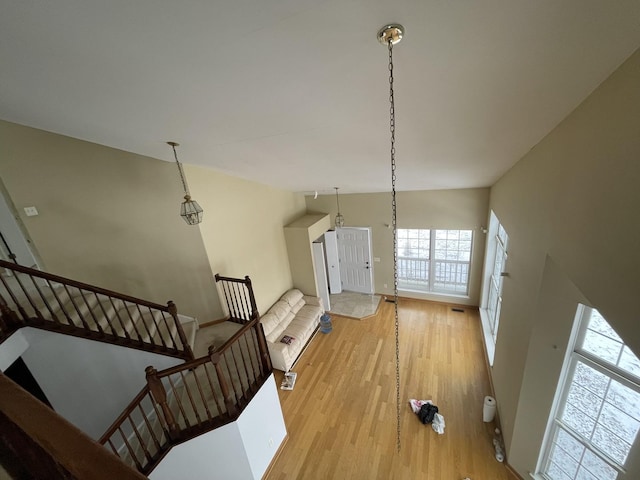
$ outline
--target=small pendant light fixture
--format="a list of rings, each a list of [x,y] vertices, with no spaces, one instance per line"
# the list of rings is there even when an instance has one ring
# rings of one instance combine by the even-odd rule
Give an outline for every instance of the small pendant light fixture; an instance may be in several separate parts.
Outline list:
[[[336,191],[337,213],[336,217],[335,218],[335,227],[338,228],[344,227],[345,222],[344,217],[340,212],[339,201],[339,197],[338,193],[339,187],[334,187]]]
[[[180,211],[180,215],[188,225],[195,225],[202,222],[203,210],[197,202],[191,199],[184,173],[183,168],[177,157],[176,148],[180,144],[170,141],[166,143],[171,146],[173,150],[175,160],[177,164],[184,191],[185,194],[184,201],[181,205]]]

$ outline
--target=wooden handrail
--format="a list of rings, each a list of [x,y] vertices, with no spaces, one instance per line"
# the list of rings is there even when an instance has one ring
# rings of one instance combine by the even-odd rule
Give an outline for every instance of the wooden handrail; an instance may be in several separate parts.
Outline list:
[[[0,342],[22,326],[29,326],[167,355],[189,360],[195,358],[180,322],[175,304],[171,301],[163,305],[45,272],[0,260],[0,268],[13,273],[13,277],[0,276]]]
[[[113,452],[147,475],[172,446],[235,420],[243,410],[272,372],[270,363],[265,363],[263,358],[268,357],[262,327],[257,318],[243,326],[219,348],[210,350],[209,355],[159,371],[150,366],[146,370],[147,384],[100,439],[99,443],[109,446]],[[160,438],[153,431],[156,424]],[[147,439],[143,432],[151,432]],[[146,408],[141,405],[146,401]]]
[[[148,307],[169,312],[169,307],[165,305],[159,304],[99,287],[49,273],[16,264],[2,260],[0,260],[0,268],[4,268],[44,279],[52,282],[65,284],[77,288],[97,293],[119,299],[125,301],[142,305]]]
[[[215,277],[216,283],[222,282],[222,291],[229,315],[229,320],[237,323],[244,324],[254,319],[259,318],[259,315],[251,281],[248,275],[243,279],[227,277],[216,274]],[[244,287],[239,287],[235,285],[241,285]]]
[[[116,478],[126,480],[143,480],[144,476],[115,457],[77,428],[25,391],[4,375],[0,374],[0,447],[12,457],[8,470],[16,478],[44,478],[87,479],[106,480]]]

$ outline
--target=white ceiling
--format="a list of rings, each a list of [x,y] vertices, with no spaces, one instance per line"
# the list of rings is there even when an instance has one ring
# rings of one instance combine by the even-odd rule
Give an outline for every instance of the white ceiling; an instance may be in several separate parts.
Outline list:
[[[640,0],[561,0],[341,0],[180,0],[0,0],[0,118],[164,160],[173,160],[166,140],[180,141],[179,160],[294,191],[329,191],[337,185],[345,192],[385,191],[390,189],[387,50],[375,40],[378,29],[387,22],[401,22],[407,30],[404,40],[394,48],[397,125],[398,186],[400,190],[488,187],[551,130],[640,45]]]

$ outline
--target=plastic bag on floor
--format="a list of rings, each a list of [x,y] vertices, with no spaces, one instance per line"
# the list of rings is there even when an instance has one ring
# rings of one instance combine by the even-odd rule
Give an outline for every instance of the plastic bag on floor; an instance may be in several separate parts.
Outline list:
[[[422,400],[410,399],[409,402],[412,409],[415,414],[419,414],[421,407],[425,404],[429,404],[433,405],[433,402],[430,400]]]
[[[441,414],[437,413],[436,413],[432,422],[432,426],[433,430],[439,434],[444,434],[445,425],[445,421],[443,416]]]

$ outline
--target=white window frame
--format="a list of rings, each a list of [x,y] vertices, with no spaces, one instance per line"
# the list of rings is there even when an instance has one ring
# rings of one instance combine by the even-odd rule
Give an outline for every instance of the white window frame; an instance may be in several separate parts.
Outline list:
[[[458,296],[468,296],[471,273],[471,260],[473,256],[475,238],[473,229],[410,229],[397,229],[400,230],[406,230],[429,231],[429,258],[414,257],[410,258],[404,258],[398,250],[398,261],[415,261],[425,263],[427,272],[427,278],[426,283],[423,288],[416,280],[411,280],[404,282],[400,276],[398,280],[399,286],[399,290],[410,291]],[[470,232],[471,236],[471,244],[469,254],[469,261],[436,259],[436,244],[438,231],[447,231]],[[467,268],[465,291],[441,287],[437,285],[436,276],[436,264],[441,264],[454,265],[454,268]],[[399,243],[397,248],[400,248]]]
[[[495,246],[492,266],[493,266],[491,274],[489,278],[489,285],[487,301],[487,310],[489,322],[490,332],[495,344],[497,338],[502,300],[503,281],[506,264],[508,257],[508,235],[502,225],[498,221],[497,230],[495,236]],[[495,295],[492,303],[492,293]],[[500,264],[497,263],[500,258]],[[497,268],[499,264],[500,268]]]
[[[504,277],[509,254],[509,236],[495,213],[491,210],[490,214],[488,231],[484,231],[487,235],[483,275],[482,297],[480,311],[483,334],[489,365],[493,366],[503,299]],[[501,271],[496,270],[498,255],[502,255]]]
[[[597,447],[573,432],[571,427],[564,424],[561,419],[574,376],[576,365],[580,362],[615,381],[640,394],[640,379],[618,367],[580,348],[587,332],[588,321],[591,315],[592,308],[579,303],[577,310],[567,352],[565,356],[563,367],[546,430],[538,463],[534,477],[545,480],[549,479],[545,472],[549,462],[554,437],[559,427],[587,449],[592,452],[617,472],[617,478],[626,473],[624,466],[619,463]],[[634,444],[640,437],[640,432],[636,437]]]

